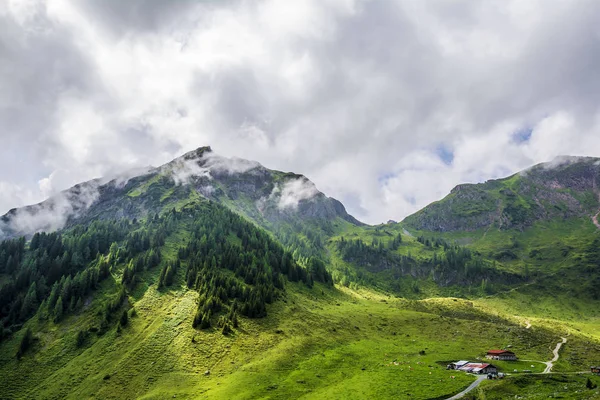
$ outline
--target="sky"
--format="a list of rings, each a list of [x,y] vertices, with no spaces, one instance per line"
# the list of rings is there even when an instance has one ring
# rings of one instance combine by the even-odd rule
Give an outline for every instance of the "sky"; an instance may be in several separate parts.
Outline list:
[[[368,224],[399,220],[447,194],[457,184],[499,178],[560,155],[600,155],[600,2],[593,0],[438,0],[416,1],[360,0],[237,1],[139,0],[8,0],[0,2],[0,212],[40,201],[80,182],[143,166],[158,166],[196,147],[210,145],[217,154],[259,161],[268,168],[305,174],[323,192],[342,201],[351,214]]]

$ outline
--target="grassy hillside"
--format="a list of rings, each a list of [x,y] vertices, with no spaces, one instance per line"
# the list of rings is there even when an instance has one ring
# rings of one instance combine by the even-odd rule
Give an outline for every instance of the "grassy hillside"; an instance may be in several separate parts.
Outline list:
[[[163,398],[176,396],[180,398],[343,398],[351,394],[357,398],[384,398],[402,396],[420,399],[443,397],[466,387],[472,379],[465,374],[444,370],[448,360],[481,358],[487,349],[510,345],[521,358],[545,361],[551,358],[550,349],[567,328],[537,326],[526,330],[519,319],[490,313],[485,306],[458,299],[415,301],[397,299],[370,291],[354,291],[317,285],[312,290],[301,284],[288,284],[284,299],[268,306],[268,317],[263,319],[241,318],[240,329],[228,336],[215,329],[203,330],[192,329],[192,322],[198,294],[185,287],[183,273],[179,274],[173,287],[165,292],[156,289],[157,274],[146,273],[140,286],[149,288],[128,295],[130,322],[124,329],[113,327],[101,336],[89,330],[101,305],[102,296],[97,296],[88,307],[59,324],[34,318],[25,325],[33,328],[36,338],[33,348],[19,361],[14,356],[18,343],[18,336],[1,345],[2,398]],[[567,371],[577,371],[586,367],[591,358],[600,356],[600,348],[588,338],[573,331],[571,337],[591,348],[584,359],[560,366]],[[102,293],[114,293],[118,283],[110,279],[103,284]],[[76,331],[87,330],[85,341],[79,348],[76,343]]]
[[[600,362],[600,233],[588,215],[598,206],[595,195],[596,161],[580,159],[553,170],[540,165],[526,173],[480,185],[461,186],[446,198],[399,224],[364,226],[347,214],[340,203],[319,193],[303,176],[268,170],[256,163],[205,156],[210,149],[202,148],[151,172],[123,183],[100,186],[100,198],[57,233],[12,239],[0,245],[0,398],[45,399],[281,398],[391,398],[444,399],[466,388],[475,377],[446,369],[447,363],[461,359],[480,360],[489,348],[511,348],[521,361],[494,363],[509,376],[502,380],[484,383],[468,397],[480,399],[514,397],[596,398],[599,390],[586,387],[588,376],[577,374]],[[557,374],[540,375],[560,338],[568,338],[552,370]],[[2,221],[19,215],[16,211]]]
[[[531,226],[536,222],[557,219],[568,219],[580,217],[590,217],[598,211],[599,206],[598,189],[600,181],[600,159],[583,157],[560,158],[549,163],[540,164],[507,178],[492,180],[479,184],[463,184],[454,188],[449,195],[406,218],[403,222],[412,229],[440,232],[465,232],[483,230],[490,228],[523,230]]]

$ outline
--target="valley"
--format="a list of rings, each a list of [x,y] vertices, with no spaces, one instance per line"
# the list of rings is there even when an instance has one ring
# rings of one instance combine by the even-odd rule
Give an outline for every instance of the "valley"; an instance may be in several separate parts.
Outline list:
[[[222,158],[205,146],[150,172],[122,182],[86,182],[42,204],[10,212],[1,219],[5,242],[0,250],[0,291],[2,327],[0,346],[0,398],[31,399],[156,399],[173,398],[196,399],[319,399],[366,398],[446,399],[463,392],[465,399],[527,398],[600,399],[599,389],[585,386],[600,383],[600,377],[583,372],[600,363],[600,235],[593,219],[599,205],[593,189],[600,176],[595,159],[575,160],[553,169],[536,166],[524,174],[478,185],[459,186],[450,195],[401,222],[367,226],[348,214],[341,203],[320,193],[304,176],[267,169],[255,162]],[[488,349],[508,349],[516,353],[520,361],[492,361],[507,377],[482,381],[465,393],[477,377],[445,367],[456,360],[483,360]],[[69,203],[59,234],[33,234],[47,229],[56,204],[85,195],[94,200]]]

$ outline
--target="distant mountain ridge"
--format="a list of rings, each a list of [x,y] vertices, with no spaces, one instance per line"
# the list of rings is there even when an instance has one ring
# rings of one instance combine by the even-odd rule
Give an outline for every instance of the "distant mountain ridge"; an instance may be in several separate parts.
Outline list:
[[[600,184],[600,158],[563,156],[547,163],[539,164],[506,178],[493,180],[478,184],[462,184],[457,186],[443,199],[433,203],[412,215],[404,219],[403,223],[414,229],[439,232],[470,231],[494,226],[500,229],[525,229],[537,221],[558,218],[569,218],[595,215],[600,207],[598,196]]]

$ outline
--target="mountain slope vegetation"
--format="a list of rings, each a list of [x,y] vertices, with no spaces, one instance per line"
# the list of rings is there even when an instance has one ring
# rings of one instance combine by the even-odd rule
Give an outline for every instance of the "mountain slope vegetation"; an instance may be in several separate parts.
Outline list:
[[[553,370],[565,374],[563,379],[544,379],[544,393],[560,393],[562,386],[581,391],[577,398],[594,398],[599,393],[571,374],[585,370],[600,360],[600,292],[600,234],[592,219],[598,208],[596,185],[600,175],[597,159],[570,158],[538,166],[508,178],[477,185],[461,185],[447,197],[399,223],[371,226],[362,224],[347,213],[341,203],[322,194],[302,175],[270,170],[254,162],[217,156],[209,147],[202,147],[158,168],[152,168],[135,175],[83,183],[36,206],[11,211],[0,220],[0,304],[0,398],[348,398],[445,398],[464,389],[474,378],[445,369],[448,362],[460,359],[480,359],[489,348],[511,348],[528,363],[497,363],[510,376],[501,382],[484,382],[472,398],[494,398],[506,393],[535,397],[537,380],[523,370],[542,371],[560,337],[569,337]]]
[[[418,230],[443,232],[464,231],[471,231],[490,228],[523,230],[533,225],[535,222],[595,215],[599,208],[600,159],[587,157],[560,157],[551,162],[540,164],[504,179],[491,180],[481,184],[463,184],[456,187],[443,199],[406,218],[404,224]]]

